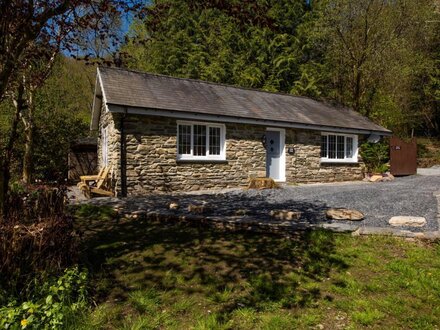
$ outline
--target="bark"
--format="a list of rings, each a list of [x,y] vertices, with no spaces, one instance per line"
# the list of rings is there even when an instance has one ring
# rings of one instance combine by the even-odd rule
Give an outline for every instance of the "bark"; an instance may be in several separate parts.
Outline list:
[[[13,153],[14,144],[17,139],[18,135],[17,130],[21,112],[25,109],[26,105],[24,97],[24,88],[22,84],[18,89],[17,97],[14,101],[15,108],[15,112],[8,139],[5,148],[2,153],[3,153],[2,158],[0,161],[0,220],[6,221],[6,217],[8,213],[8,195],[10,176],[10,171],[11,161]]]
[[[22,181],[28,184],[31,182],[33,170],[33,161],[34,139],[34,119],[33,117],[34,113],[33,92],[28,90],[27,100],[28,112],[27,118],[23,117],[23,121],[25,125],[25,148],[23,160],[23,164]]]
[[[360,112],[361,104],[361,83],[362,73],[360,72],[360,68],[357,68],[355,76],[355,85],[353,95],[354,103],[353,107],[355,111]]]

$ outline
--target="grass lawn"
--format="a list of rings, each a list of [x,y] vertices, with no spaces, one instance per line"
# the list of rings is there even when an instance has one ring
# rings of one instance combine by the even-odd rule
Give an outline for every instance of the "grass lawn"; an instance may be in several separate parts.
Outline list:
[[[440,324],[440,244],[416,242],[387,237],[357,237],[320,231],[304,233],[290,239],[278,236],[244,233],[225,232],[205,227],[196,228],[178,224],[165,223],[159,224],[141,220],[115,220],[110,209],[84,207],[76,212],[79,217],[78,225],[84,230],[83,260],[91,272],[91,288],[96,306],[85,313],[70,326],[76,329],[245,329],[357,329],[362,328],[385,329],[438,329]]]

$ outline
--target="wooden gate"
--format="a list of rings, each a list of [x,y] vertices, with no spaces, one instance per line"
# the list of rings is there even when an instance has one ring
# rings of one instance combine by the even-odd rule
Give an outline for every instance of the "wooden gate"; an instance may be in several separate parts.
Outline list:
[[[416,140],[417,139],[413,138],[407,142],[397,137],[391,137],[390,142],[390,167],[391,174],[396,176],[403,175],[412,175],[417,173],[417,147]]]

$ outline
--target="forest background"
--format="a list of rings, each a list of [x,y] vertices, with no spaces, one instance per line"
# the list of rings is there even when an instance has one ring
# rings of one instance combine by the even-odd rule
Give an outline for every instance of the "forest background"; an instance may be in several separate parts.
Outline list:
[[[438,139],[440,132],[440,4],[438,0],[395,1],[375,0],[362,1],[302,0],[204,0],[156,0],[146,3],[141,15],[124,16],[106,15],[111,33],[104,34],[95,30],[85,30],[76,37],[77,48],[59,52],[45,78],[32,94],[32,117],[29,122],[29,112],[22,114],[22,120],[18,122],[18,139],[14,145],[11,162],[12,181],[20,179],[29,182],[36,180],[59,180],[66,177],[68,148],[73,141],[90,134],[89,127],[97,65],[110,65],[179,77],[185,77],[310,97],[352,108],[402,137],[417,136]],[[13,91],[0,103],[0,146],[6,146],[13,122],[15,108],[13,96],[17,94]]]

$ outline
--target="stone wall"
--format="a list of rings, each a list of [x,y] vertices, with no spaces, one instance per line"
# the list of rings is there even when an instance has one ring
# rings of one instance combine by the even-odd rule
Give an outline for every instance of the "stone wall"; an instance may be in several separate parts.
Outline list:
[[[101,168],[104,166],[102,156],[102,140],[101,133],[103,128],[108,128],[108,165],[112,168],[110,173],[112,180],[112,184],[114,188],[115,186],[115,191],[120,192],[120,152],[121,148],[120,139],[120,116],[117,114],[113,114],[109,112],[106,112],[104,106],[101,109],[99,125],[98,146],[97,150],[98,154],[98,167]]]
[[[236,124],[226,125],[226,161],[212,162],[185,162],[176,160],[176,141],[177,127],[175,119],[155,117],[128,117],[125,126],[127,146],[127,188],[128,194],[144,194],[155,190],[167,192],[175,191],[222,188],[234,187],[247,185],[250,175],[255,175],[259,172],[265,171],[265,150],[262,145],[261,138],[265,131],[265,127],[253,127]]]
[[[295,151],[293,155],[286,154],[286,182],[291,183],[329,182],[340,181],[348,181],[361,180],[363,177],[363,163],[349,164],[320,163],[321,139],[321,133],[316,131],[286,129],[286,148],[293,147]]]
[[[226,124],[226,161],[212,162],[203,162],[197,161],[185,162],[176,160],[176,144],[177,126],[176,119],[160,117],[136,116],[131,115],[124,119],[124,129],[126,140],[126,165],[127,191],[128,195],[140,195],[157,191],[165,192],[223,188],[243,186],[247,185],[250,177],[260,175],[265,172],[265,163],[266,153],[261,141],[261,137],[266,131],[266,127],[262,126],[238,124]],[[354,180],[362,179],[362,164],[320,164],[320,132],[301,130],[286,129],[286,148],[293,147],[296,152],[292,155],[286,154],[286,183],[324,182]],[[114,184],[117,192],[120,192],[120,134],[119,125],[120,119],[118,115],[103,112],[100,122],[103,126],[107,125],[110,129],[109,157],[113,172]],[[100,147],[97,154],[101,160]]]

